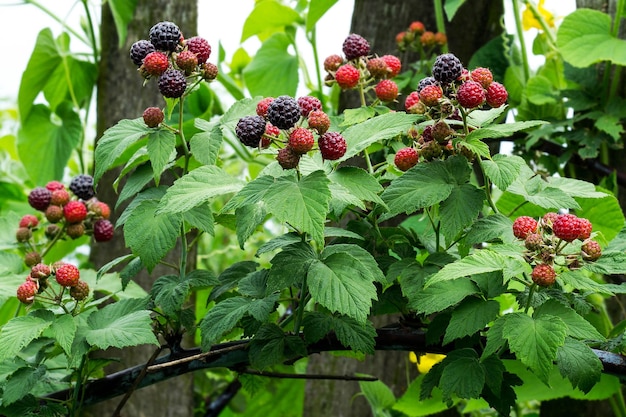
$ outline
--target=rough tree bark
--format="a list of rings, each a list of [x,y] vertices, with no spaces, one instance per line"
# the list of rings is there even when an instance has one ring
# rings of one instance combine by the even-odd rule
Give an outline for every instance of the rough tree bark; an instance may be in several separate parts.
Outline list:
[[[394,36],[407,28],[412,21],[420,20],[431,30],[436,31],[434,7],[432,1],[416,0],[403,1],[387,0],[356,0],[351,25],[351,32],[360,34],[370,42],[371,50],[379,55],[390,54],[398,54]],[[503,3],[484,0],[470,0],[465,3],[451,22],[446,22],[446,31],[448,35],[450,51],[459,57],[464,64],[468,63],[473,53],[488,41],[501,34],[502,30],[500,19],[503,14]],[[309,360],[308,372],[312,373],[346,375],[356,373],[366,373],[378,377],[392,389],[397,396],[403,393],[411,379],[415,376],[415,365],[408,363],[408,355],[403,352],[378,352],[375,356],[366,358],[363,362],[336,356],[330,354],[312,355]],[[357,382],[325,381],[311,380],[307,382],[305,396],[304,417],[314,417],[328,415],[339,417],[372,415],[369,405],[363,397],[354,397],[360,390]],[[357,98],[343,96],[339,106],[346,108],[361,106]],[[378,327],[397,321],[397,317],[376,317],[373,324]],[[399,57],[406,63],[415,60],[416,56],[406,53]],[[473,25],[463,24],[461,20],[465,22],[471,21]],[[455,411],[447,415],[458,415]]]
[[[128,25],[128,35],[123,47],[118,49],[118,38],[108,2],[102,6],[101,40],[102,50],[99,72],[97,103],[97,137],[101,137],[104,131],[122,119],[131,119],[140,117],[146,107],[153,106],[163,107],[164,103],[155,83],[151,82],[142,88],[142,81],[128,55],[131,44],[140,39],[147,39],[149,30],[157,22],[167,20],[177,23],[184,35],[197,33],[197,0],[139,0],[132,22]],[[180,417],[193,415],[193,394],[192,375],[188,374],[135,392],[124,407],[122,415],[135,416],[149,416]],[[115,238],[105,245],[93,245],[90,259],[96,269],[118,256],[128,253],[119,229]],[[106,352],[107,357],[121,357],[119,365],[108,371],[113,371],[146,362],[154,352],[155,346]],[[114,207],[117,197],[112,186],[118,172],[109,172],[99,182],[97,192],[99,198]],[[146,289],[150,288],[156,277],[171,272],[157,266],[150,275],[143,272],[134,280]],[[120,400],[120,396],[91,409],[91,415],[98,416],[112,415]],[[113,216],[113,221],[121,213],[119,209]],[[193,254],[189,259],[194,260]]]

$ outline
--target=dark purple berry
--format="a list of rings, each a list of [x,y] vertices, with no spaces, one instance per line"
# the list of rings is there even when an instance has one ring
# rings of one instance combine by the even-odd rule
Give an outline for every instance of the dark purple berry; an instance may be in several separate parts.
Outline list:
[[[432,71],[433,77],[442,84],[447,84],[454,81],[462,74],[463,66],[458,58],[453,54],[447,53],[438,56],[433,64]]]
[[[130,57],[134,64],[138,66],[141,66],[145,57],[151,52],[155,52],[155,48],[153,44],[146,40],[140,40],[132,44],[130,51]]]
[[[84,174],[80,174],[72,179],[69,187],[72,192],[79,198],[83,200],[88,200],[93,197],[94,197],[95,193],[93,186],[93,178],[89,175]]]
[[[158,86],[159,90],[164,97],[171,98],[179,98],[184,94],[187,84],[185,76],[181,71],[173,69],[168,69],[160,76],[158,82]]]
[[[294,126],[301,116],[301,110],[297,102],[294,98],[284,95],[273,100],[270,104],[267,110],[267,117],[269,122],[280,129],[289,129]]]
[[[240,119],[237,124],[235,130],[236,135],[244,145],[251,147],[258,147],[263,134],[266,128],[266,121],[261,116],[255,115],[257,116],[246,116]]]
[[[438,85],[438,82],[436,81],[434,77],[426,77],[421,80],[420,80],[418,84],[417,90],[418,94],[424,87],[431,85]]]
[[[370,46],[367,40],[361,36],[357,34],[350,34],[344,41],[342,48],[344,54],[346,59],[350,60],[358,58],[362,56],[367,56],[370,52]]]
[[[30,192],[28,197],[28,201],[31,206],[37,210],[43,211],[49,206],[51,199],[52,195],[51,191],[46,188],[42,187],[36,187]]]
[[[168,21],[163,21],[156,24],[150,29],[149,36],[151,42],[157,50],[168,51],[174,51],[181,40],[181,32],[177,25]]]

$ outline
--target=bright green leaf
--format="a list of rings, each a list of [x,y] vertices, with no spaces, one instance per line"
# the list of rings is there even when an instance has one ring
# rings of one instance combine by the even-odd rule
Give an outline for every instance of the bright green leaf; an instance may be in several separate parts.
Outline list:
[[[509,243],[515,240],[512,230],[512,220],[501,214],[494,214],[479,219],[474,223],[465,238],[465,243],[468,245],[472,245],[483,242],[488,242],[497,239],[502,239],[504,243]]]
[[[216,163],[223,138],[221,129],[219,124],[213,124],[199,118],[195,120],[195,127],[203,131],[201,131],[193,135],[190,140],[190,149],[193,156],[201,163],[205,165],[213,165]]]
[[[169,163],[173,161],[176,155],[176,151],[175,147],[176,143],[176,137],[172,131],[161,129],[150,133],[148,138],[147,149],[153,169],[155,182],[158,187],[161,175]]]
[[[529,121],[515,122],[510,123],[490,125],[490,126],[474,130],[466,136],[466,141],[489,138],[499,138],[508,137],[518,132],[534,127],[547,123],[547,122],[536,120]]]
[[[499,189],[503,191],[507,189],[519,175],[521,167],[527,163],[520,157],[515,155],[509,155],[497,154],[490,160],[481,161],[486,175]]]
[[[237,239],[242,250],[246,241],[257,229],[265,220],[267,213],[263,204],[255,204],[253,205],[248,205],[241,207],[236,210],[237,221],[236,228]]]
[[[344,346],[350,348],[355,351],[373,355],[375,351],[375,338],[377,335],[376,330],[371,321],[365,321],[365,323],[360,323],[350,317],[341,316],[333,318],[333,329],[340,343]]]
[[[359,381],[359,386],[363,394],[372,408],[373,415],[378,416],[384,416],[389,415],[387,410],[395,404],[396,400],[395,396],[391,390],[386,384],[379,380],[377,381]]]
[[[472,349],[464,349],[453,352],[455,355],[449,354],[446,359],[446,365],[441,375],[440,386],[443,392],[443,397],[444,401],[450,400],[453,395],[466,399],[479,397],[485,383],[485,371],[476,354]]]
[[[409,298],[409,307],[418,311],[426,315],[445,310],[445,309],[458,303],[468,296],[479,293],[479,290],[473,281],[465,278],[461,278],[453,281],[436,283],[418,292]]]
[[[35,386],[46,375],[46,367],[42,365],[35,368],[29,367],[24,367],[20,368],[7,377],[3,388],[2,399],[2,405],[7,406],[14,403],[25,396],[30,393]]]
[[[487,324],[496,318],[499,312],[499,302],[492,300],[485,301],[478,298],[468,298],[461,303],[453,312],[443,340],[443,345],[447,344],[456,339],[471,335],[485,328]]]
[[[449,196],[440,204],[440,215],[445,221],[441,223],[441,231],[448,242],[454,241],[455,237],[475,220],[482,209],[485,198],[485,193],[480,189],[471,184],[465,184],[453,188]]]
[[[306,31],[309,32],[314,28],[316,24],[326,13],[338,0],[311,0],[309,6],[308,12],[306,18]]]
[[[32,341],[41,335],[43,331],[49,327],[53,321],[30,315],[24,316],[16,317],[7,322],[2,328],[0,332],[0,340],[3,340],[0,344],[0,361],[15,357],[18,352]]]
[[[599,382],[602,374],[603,366],[597,355],[585,344],[579,341],[567,337],[564,345],[558,349],[556,361],[562,376],[568,378],[574,386],[587,393]]]
[[[332,245],[328,245],[321,253],[321,259],[323,260],[334,254],[342,254],[348,256],[358,263],[359,268],[358,273],[365,279],[371,281],[376,281],[381,283],[385,283],[386,279],[379,267],[374,257],[367,251],[358,245],[350,244],[336,244]]]
[[[273,0],[264,0],[266,1],[257,2],[253,10],[244,23],[241,40],[243,42],[250,37],[256,35],[266,32],[279,30],[286,26],[292,25],[300,20],[299,14],[290,7],[281,4],[277,1]]]
[[[125,43],[127,34],[127,27],[133,17],[137,3],[137,0],[108,0],[108,1],[116,28],[119,41],[118,42],[118,48],[122,49]]]
[[[567,335],[577,339],[604,340],[604,338],[595,327],[573,309],[553,299],[550,299],[537,308],[533,315],[537,318],[546,315],[557,316],[564,322],[567,327]]]
[[[191,227],[195,228],[212,236],[214,235],[214,217],[210,207],[206,205],[199,205],[184,213],[183,212],[183,217],[184,221],[188,223]]]
[[[77,326],[73,316],[71,315],[60,315],[55,317],[55,319],[51,326],[47,329],[63,349],[67,355],[71,355],[71,349],[75,334],[76,334]]]
[[[362,200],[367,201],[371,201],[380,204],[384,204],[379,195],[383,190],[383,188],[376,179],[361,168],[345,166],[347,167],[341,167],[333,172],[328,176],[331,181],[342,186],[346,189],[353,195]]]
[[[252,61],[244,68],[243,73],[245,84],[252,96],[275,96],[286,95],[295,96],[299,79],[298,70],[298,58],[287,51],[293,42],[285,33],[276,33],[265,41],[255,55]],[[274,3],[270,0],[259,4]]]

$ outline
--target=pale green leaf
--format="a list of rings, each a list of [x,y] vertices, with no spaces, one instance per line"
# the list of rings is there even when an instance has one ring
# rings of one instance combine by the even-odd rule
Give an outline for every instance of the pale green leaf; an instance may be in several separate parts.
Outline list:
[[[16,317],[7,322],[2,328],[0,332],[0,340],[3,340],[0,344],[0,361],[15,357],[18,352],[32,341],[41,335],[44,330],[51,326],[53,320],[46,320],[42,318],[31,315]]]
[[[305,232],[311,235],[312,240],[319,243],[323,242],[324,225],[331,195],[328,187],[329,181],[323,171],[316,171],[296,181],[292,178],[284,177],[277,178],[267,191],[263,199],[267,206],[268,211],[276,217],[278,221],[288,223],[301,232]]]
[[[468,296],[479,293],[479,289],[474,282],[465,278],[452,281],[436,283],[414,294],[410,294],[408,307],[426,315],[436,312],[442,311],[449,307],[457,304]]]
[[[243,70],[243,76],[245,84],[252,96],[277,96],[284,95],[295,96],[299,79],[298,68],[298,58],[289,53],[289,47],[293,44],[291,39],[286,33],[275,33],[263,43],[255,55],[253,59]],[[275,3],[271,0],[269,0],[258,4],[271,3]]]
[[[161,175],[165,169],[176,157],[176,151],[175,147],[176,143],[176,137],[173,132],[164,129],[160,129],[152,132],[148,135],[147,150],[150,159],[154,174],[154,179],[157,186],[159,185]]]
[[[318,22],[326,13],[338,0],[311,0],[309,6],[308,12],[306,18],[306,31],[308,32],[312,30]]]
[[[490,160],[481,161],[486,175],[500,190],[504,191],[512,184],[519,174],[522,166],[527,164],[521,157],[514,155],[509,155],[497,154]]]
[[[609,195],[603,198],[577,198],[577,202],[580,204],[581,210],[576,210],[576,215],[587,219],[592,223],[594,232],[600,232],[607,241],[611,241],[623,227],[625,222],[624,215],[618,200],[613,195]]]
[[[395,404],[396,400],[395,396],[389,387],[383,381],[377,380],[379,381],[359,381],[359,386],[363,394],[367,400],[375,416],[384,416],[389,415],[387,410]]]
[[[333,172],[328,176],[331,181],[342,186],[346,189],[353,195],[362,200],[369,201],[385,205],[379,195],[383,190],[383,188],[376,179],[361,168],[345,166],[347,167],[341,167]]]
[[[518,132],[547,123],[548,122],[537,120],[514,122],[502,124],[496,124],[474,130],[466,136],[466,141],[490,138],[499,138],[508,137]]]
[[[246,241],[257,229],[265,220],[267,212],[263,204],[254,204],[252,205],[248,205],[241,207],[236,210],[236,218],[237,216],[236,229],[237,239],[242,250]]]
[[[593,183],[588,182],[571,178],[561,177],[550,177],[548,181],[551,187],[558,188],[570,196],[576,198],[592,199],[594,204],[598,203],[597,199],[614,198],[612,195],[607,192],[599,191]]]
[[[323,260],[334,254],[342,254],[348,256],[358,263],[359,268],[358,273],[365,279],[371,281],[376,281],[381,283],[385,283],[386,279],[383,273],[380,269],[375,259],[368,251],[357,245],[351,244],[335,244],[326,246],[319,257]]]
[[[263,199],[269,188],[277,179],[268,175],[264,175],[256,178],[248,183],[228,201],[222,209],[222,213],[248,205],[256,204]]]
[[[603,366],[597,355],[586,344],[570,338],[566,338],[564,345],[559,347],[557,354],[556,361],[562,376],[570,380],[573,387],[578,388],[585,393],[589,392],[601,378]]]
[[[137,0],[108,0],[107,2],[111,10],[111,13],[116,27],[118,39],[118,49],[122,49],[125,43],[127,35],[127,27],[133,17],[137,4]]]
[[[540,175],[535,175],[528,167],[522,166],[520,174],[512,184],[507,188],[507,192],[519,195],[529,202],[543,208],[550,209],[571,208],[576,209],[580,208],[579,204],[569,195],[565,192],[556,187],[552,187],[549,183],[543,180]]]
[[[35,368],[31,367],[24,367],[20,368],[7,377],[3,387],[2,398],[2,405],[7,406],[14,403],[25,396],[30,393],[37,383],[41,381],[46,376],[46,367],[42,365]]]
[[[604,340],[605,338],[598,331],[595,327],[573,309],[553,299],[550,299],[537,308],[534,313],[534,317],[540,317],[544,315],[558,316],[564,322],[567,327],[567,335],[577,339],[598,340]]]
[[[626,273],[626,253],[615,251],[608,252],[607,250],[596,262],[585,264],[585,269],[597,273],[609,275]]]
[[[77,328],[73,315],[64,315],[56,316],[54,321],[50,327],[46,331],[51,333],[53,338],[58,342],[68,356],[71,354],[72,343],[73,343]]]
[[[335,238],[333,237],[342,238],[354,239],[362,241],[365,239],[361,235],[339,227],[325,227],[324,234],[325,238]]]
[[[171,214],[184,212],[189,210],[218,196],[234,193],[238,191],[243,187],[244,183],[240,180],[230,175],[220,168],[215,166],[201,166],[175,181],[173,185],[169,187],[159,206],[158,214]]]
[[[274,0],[267,0],[256,3],[254,9],[247,17],[243,27],[241,41],[242,42],[252,36],[271,31],[276,31],[300,21],[300,15],[293,9]]]
[[[512,229],[512,220],[501,214],[494,214],[479,219],[474,223],[464,240],[467,245],[472,245],[483,242],[488,242],[497,239],[501,239],[504,243],[508,243],[512,242],[516,239],[513,234]]]
[[[302,241],[301,237],[294,233],[286,233],[288,234],[281,235],[274,238],[260,246],[256,254],[256,256],[279,249],[292,244],[297,243]]]
[[[460,145],[466,148],[474,154],[482,158],[490,158],[490,150],[488,145],[484,142],[478,138],[469,138],[464,141],[459,142]]]
[[[602,61],[609,61],[617,65],[626,65],[626,41],[611,36],[611,17],[604,12],[588,9],[578,9],[565,17],[559,27],[557,34],[557,45],[564,60],[576,67],[583,68]]]
[[[344,118],[340,125],[341,127],[345,127],[350,126],[361,123],[375,116],[376,112],[372,107],[368,106],[360,106],[362,107],[352,109],[348,109],[344,110],[343,114]]]
[[[188,211],[184,212],[182,216],[184,221],[188,223],[191,227],[195,228],[212,236],[214,235],[214,224],[215,220],[212,211],[208,204],[200,205],[195,207]]]
[[[443,401],[441,390],[435,389],[431,392],[431,396],[426,399],[420,399],[420,394],[422,391],[422,385],[425,375],[423,374],[412,381],[406,391],[393,407],[393,409],[403,413],[410,417],[420,417],[427,416],[444,411],[450,407]]]
[[[453,242],[456,236],[460,233],[476,219],[482,208],[485,198],[485,193],[480,189],[471,184],[464,184],[453,188],[450,194],[440,205],[440,215],[445,221],[441,223],[441,231],[448,242]]]
[[[125,201],[139,193],[150,181],[153,177],[153,171],[149,163],[138,167],[137,167],[135,171],[126,178],[126,181],[122,190],[118,197],[116,204],[116,209]]]
[[[211,124],[204,120],[199,118],[195,120],[195,127],[202,130],[202,131],[193,135],[190,140],[190,150],[195,159],[205,165],[213,165],[216,163],[223,140],[222,132],[219,123]]]
[[[563,320],[556,316],[546,315],[534,319],[523,313],[512,313],[505,316],[506,320],[503,329],[503,335],[508,341],[511,351],[547,385],[548,379],[558,350],[565,342],[567,327]]]
[[[461,303],[452,313],[451,319],[444,336],[443,343],[445,345],[456,339],[471,335],[485,328],[487,324],[496,318],[499,312],[499,302],[492,300],[485,301],[478,298],[468,298]]]

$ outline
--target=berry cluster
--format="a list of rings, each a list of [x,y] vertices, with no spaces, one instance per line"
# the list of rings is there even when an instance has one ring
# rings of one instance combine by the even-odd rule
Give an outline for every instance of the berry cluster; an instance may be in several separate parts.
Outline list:
[[[240,141],[248,147],[265,149],[274,144],[279,148],[275,158],[283,169],[292,169],[298,166],[301,156],[315,149],[315,142],[324,160],[337,160],[344,156],[346,149],[345,139],[337,132],[328,132],[330,125],[330,120],[328,116],[322,109],[322,104],[318,98],[310,96],[304,96],[297,99],[284,95],[276,98],[268,97],[259,101],[256,108],[256,115],[242,117],[236,125],[235,132]]]
[[[592,224],[587,219],[578,217],[572,214],[560,214],[553,212],[548,212],[539,221],[529,216],[519,216],[513,223],[513,235],[523,241],[526,249],[525,256],[528,262],[533,266],[532,279],[537,285],[545,287],[552,285],[556,279],[558,267],[573,269],[579,268],[583,262],[593,262],[600,258],[602,252],[599,243],[591,238]],[[581,245],[569,245],[575,241],[581,241]]]
[[[463,144],[463,139],[474,127],[467,124],[466,115],[472,111],[487,107],[496,108],[504,105],[509,95],[503,85],[493,80],[493,75],[489,69],[480,67],[468,72],[455,55],[448,53],[437,56],[432,68],[432,76],[423,78],[418,84],[417,89],[409,94],[405,101],[405,109],[408,113],[424,115],[430,121],[420,128],[411,130],[408,134],[411,144],[408,148],[412,148],[415,152],[403,149],[395,155],[395,164],[398,169],[406,171],[416,164],[420,158],[427,161],[460,153],[472,160],[473,156]]]
[[[211,47],[205,38],[197,36],[185,40],[177,25],[167,21],[163,21],[154,25],[149,32],[149,40],[139,40],[130,47],[130,57],[134,64],[138,66],[139,73],[146,79],[156,77],[159,90],[164,97],[171,98],[178,98],[183,95],[193,80],[201,79],[212,81],[217,77],[218,71],[217,66],[207,61],[211,52]]]
[[[370,46],[367,40],[358,34],[350,34],[344,41],[342,48],[343,56],[336,54],[328,56],[324,62],[324,67],[327,72],[326,81],[327,85],[337,84],[343,90],[358,88],[363,90],[364,94],[372,90],[377,100],[381,102],[393,102],[398,97],[399,91],[398,85],[391,79],[399,74],[402,66],[399,58],[393,55],[375,56],[370,56]]]
[[[98,200],[95,196],[92,176],[80,174],[72,179],[68,190],[65,185],[57,181],[49,181],[45,187],[36,187],[28,194],[28,201],[31,207],[41,212],[43,219],[33,214],[26,214],[21,218],[15,235],[17,241],[25,251],[25,264],[30,267],[41,262],[42,256],[56,240],[67,238],[76,239],[86,234],[92,235],[97,242],[105,242],[112,239],[114,227],[110,220],[110,209],[107,204]],[[45,236],[45,241],[40,237]]]
[[[419,21],[414,21],[409,26],[406,31],[401,32],[396,35],[396,42],[399,50],[404,51],[408,49],[419,52],[423,52],[427,55],[430,55],[436,48],[440,48],[447,44],[447,37],[444,33],[428,31],[423,23]]]
[[[71,298],[76,301],[81,301],[86,299],[89,294],[89,285],[80,279],[80,273],[78,268],[72,264],[61,262],[57,262],[50,266],[43,263],[38,263],[32,266],[30,271],[24,282],[19,286],[16,292],[18,300],[27,305],[32,304],[36,298],[39,302],[59,305],[64,303],[64,294],[67,289]],[[49,280],[50,276],[54,276],[56,282],[60,288],[56,289]]]

